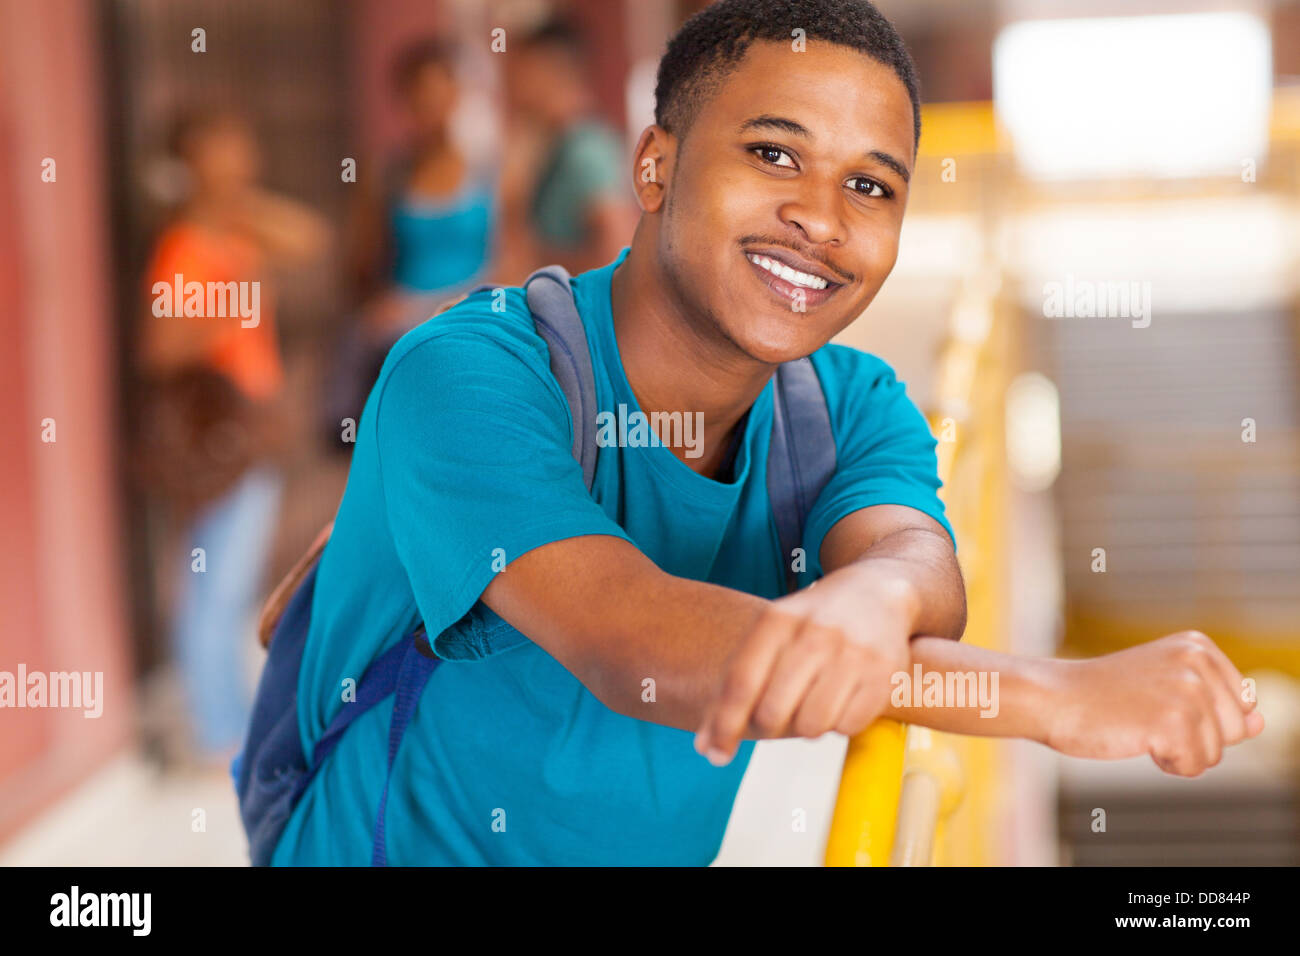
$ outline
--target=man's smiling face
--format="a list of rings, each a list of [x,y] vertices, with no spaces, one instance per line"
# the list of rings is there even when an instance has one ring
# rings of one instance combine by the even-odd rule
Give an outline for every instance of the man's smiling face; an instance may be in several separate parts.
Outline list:
[[[668,277],[689,315],[698,316],[752,359],[775,364],[811,353],[848,325],[872,300],[895,263],[914,150],[913,110],[907,89],[892,69],[849,47],[810,41],[806,52],[793,52],[788,43],[756,41],[700,108],[675,156],[656,241]]]

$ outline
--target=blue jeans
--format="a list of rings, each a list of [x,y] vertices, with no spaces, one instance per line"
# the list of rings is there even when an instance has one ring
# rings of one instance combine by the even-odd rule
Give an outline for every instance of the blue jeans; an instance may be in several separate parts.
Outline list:
[[[250,645],[249,623],[260,597],[265,566],[274,537],[283,481],[279,473],[269,466],[261,465],[250,468],[224,496],[206,505],[195,518],[187,534],[180,568],[172,640],[196,745],[203,756],[223,755],[241,743],[252,706],[247,674],[246,653]],[[203,548],[204,571],[196,571],[195,548]]]

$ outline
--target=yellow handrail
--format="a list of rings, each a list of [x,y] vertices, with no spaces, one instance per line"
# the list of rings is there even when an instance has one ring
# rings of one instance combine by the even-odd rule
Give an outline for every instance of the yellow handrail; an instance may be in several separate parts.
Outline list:
[[[898,802],[896,831],[889,862],[895,866],[931,866],[943,823],[956,808],[962,797],[963,777],[961,762],[953,748],[941,744],[928,728],[911,725],[908,729],[901,788]]]
[[[944,821],[956,809],[963,796],[964,774],[958,753],[928,729],[881,718],[849,742],[826,850],[826,866],[932,865]],[[974,283],[954,302],[951,333],[941,360],[936,415],[931,416],[931,427],[941,437],[937,448],[938,470],[948,507],[952,509],[952,483],[960,461],[980,438],[971,416],[979,380],[977,372],[983,358],[991,321],[971,321],[972,314],[990,317],[992,290]],[[974,541],[972,551],[978,556],[987,541]]]
[[[860,734],[850,739],[841,779],[824,860],[826,866],[926,866],[931,865],[943,820],[957,808],[963,793],[963,773],[957,752],[937,741],[930,730],[881,717]]]
[[[825,857],[826,866],[884,866],[889,864],[894,839],[903,782],[906,725],[889,719],[879,719],[861,733],[851,738],[842,774]]]

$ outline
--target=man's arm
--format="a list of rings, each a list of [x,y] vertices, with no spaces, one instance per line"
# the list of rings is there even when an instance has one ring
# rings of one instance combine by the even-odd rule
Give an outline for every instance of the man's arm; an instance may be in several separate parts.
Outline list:
[[[906,670],[910,663],[909,639],[924,633],[958,640],[965,627],[965,591],[950,537],[939,523],[916,509],[895,505],[877,505],[856,510],[837,522],[825,536],[820,554],[826,575],[814,585],[772,603],[781,613],[794,615],[798,626],[770,621],[750,635],[731,661],[722,691],[699,725],[696,747],[716,762],[730,761],[743,737],[815,736],[818,728],[852,734],[883,709],[892,674]],[[826,642],[835,646],[833,657],[851,661],[853,647],[865,656],[865,682],[854,682],[848,674],[829,678],[816,670]]]
[[[824,584],[834,577],[837,588],[842,581],[850,596],[856,588],[868,589],[891,580],[907,594],[911,616],[907,637],[925,634],[959,640],[966,625],[966,601],[964,584],[951,539],[940,523],[918,510],[898,505],[878,505],[853,512],[835,524],[825,538],[821,548],[821,563],[828,576],[818,583],[818,599],[826,600]]]
[[[481,599],[501,617],[551,654],[606,705],[618,713],[682,729],[695,729],[724,672],[728,656],[768,610],[769,601],[739,591],[666,574],[629,542],[612,536],[588,535],[553,542],[516,557],[486,588]],[[643,702],[643,680],[654,680],[654,703]]]
[[[663,574],[629,542],[610,536],[585,536],[556,541],[520,556],[488,586],[483,599],[504,618],[550,652],[609,707],[619,713],[682,729],[695,729],[719,696],[739,687],[737,659],[768,659],[771,687],[792,686],[802,674],[815,673],[798,711],[805,722],[834,709],[828,702],[861,699],[853,713],[840,712],[837,726],[750,727],[745,737],[819,736],[828,730],[854,734],[880,715],[948,732],[1032,739],[1070,756],[1115,759],[1149,754],[1164,772],[1193,777],[1219,761],[1223,748],[1262,731],[1263,719],[1241,695],[1241,675],[1207,636],[1188,631],[1089,661],[1020,658],[940,637],[916,637],[908,659],[895,663],[779,607],[787,598],[769,601],[729,589]],[[892,674],[909,669],[918,662],[924,671],[997,673],[996,713],[983,706],[896,706],[890,700]],[[654,702],[644,699],[645,679],[654,679]]]
[[[1167,774],[1194,777],[1220,762],[1224,748],[1261,733],[1265,724],[1252,695],[1243,695],[1243,677],[1227,656],[1203,633],[1188,630],[1090,660],[1024,658],[934,637],[919,637],[912,642],[912,659],[923,675],[938,674],[947,687],[949,674],[969,675],[991,695],[963,702],[947,699],[938,706],[916,706],[916,696],[905,691],[892,700],[883,716],[947,732],[983,736],[1016,737],[1033,740],[1069,756],[1118,760],[1147,754]]]
[[[587,536],[554,542],[518,557],[482,594],[487,605],[558,659],[604,703],[616,712],[683,729],[698,730],[708,722],[718,741],[711,759],[729,761],[741,737],[819,736],[833,729],[850,735],[862,729],[886,706],[890,675],[909,666],[908,637],[931,618],[955,637],[960,631],[964,605],[955,563],[943,558],[939,542],[952,553],[947,533],[925,529],[926,517],[908,508],[864,508],[859,519],[838,523],[822,552],[834,561],[857,550],[856,559],[829,573],[817,586],[774,601],[665,574],[628,542],[605,536]],[[646,679],[654,680],[654,703],[643,701]]]

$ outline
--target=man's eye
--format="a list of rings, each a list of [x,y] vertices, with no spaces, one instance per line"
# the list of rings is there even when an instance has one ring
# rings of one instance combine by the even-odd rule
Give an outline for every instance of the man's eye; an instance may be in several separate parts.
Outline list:
[[[864,177],[853,177],[850,181],[851,187],[862,196],[869,198],[886,198],[893,194],[884,185],[875,180]]]
[[[794,168],[795,164],[787,152],[777,147],[768,145],[760,145],[762,146],[753,147],[751,151],[767,162],[776,165]],[[785,162],[780,161],[784,158]]]

